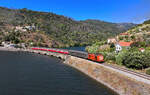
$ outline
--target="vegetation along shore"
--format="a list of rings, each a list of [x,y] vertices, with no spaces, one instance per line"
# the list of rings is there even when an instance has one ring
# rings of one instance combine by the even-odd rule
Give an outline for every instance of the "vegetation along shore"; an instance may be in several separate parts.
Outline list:
[[[100,53],[104,55],[105,57],[105,61],[107,61],[109,63],[116,65],[124,66],[128,68],[133,69],[137,71],[144,72],[148,74],[150,74],[150,20],[148,20],[141,24],[137,25],[136,27],[132,28],[127,31],[123,33],[121,33],[115,37],[110,38],[104,41],[98,42],[94,44],[91,46],[86,47],[86,50],[91,53]]]

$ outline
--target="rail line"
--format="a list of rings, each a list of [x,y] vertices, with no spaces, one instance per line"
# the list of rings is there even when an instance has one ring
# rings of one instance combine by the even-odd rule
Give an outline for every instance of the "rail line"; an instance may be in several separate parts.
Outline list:
[[[71,50],[56,49],[50,48],[39,48],[35,47],[31,49],[33,50],[37,50],[51,52],[59,53],[64,54],[70,55],[70,51],[71,53],[71,55],[74,56],[80,57],[86,59],[87,55],[86,57],[82,57],[84,56],[88,54],[89,53],[74,50],[69,51]],[[142,78],[149,80],[150,80],[150,75],[144,74],[145,73],[136,72],[132,70],[130,70],[126,68],[121,67],[112,65],[112,64],[103,63],[103,64],[100,65],[102,65],[113,68],[114,69],[122,71],[130,74],[135,75]],[[100,63],[97,62],[97,64],[100,64]]]
[[[103,64],[102,65],[110,67],[121,71],[126,72],[130,74],[137,75],[135,76],[141,77],[145,79],[150,80],[150,75],[148,75],[146,74],[133,71],[126,68],[125,68],[114,66],[110,64],[105,63]]]

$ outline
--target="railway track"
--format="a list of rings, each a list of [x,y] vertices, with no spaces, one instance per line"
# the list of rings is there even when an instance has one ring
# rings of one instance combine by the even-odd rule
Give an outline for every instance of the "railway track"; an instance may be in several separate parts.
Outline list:
[[[149,75],[142,73],[137,72],[130,70],[129,69],[116,66],[109,64],[106,63],[102,64],[102,65],[110,67],[121,71],[126,72],[130,74],[137,75],[135,76],[141,77],[145,79],[150,80],[150,75]]]
[[[69,51],[60,49],[56,49],[48,48],[50,49],[44,48],[33,48],[31,49],[36,50],[47,51],[60,53],[67,54],[70,52],[71,52],[72,56],[74,56],[82,58],[87,59],[88,55],[87,57],[88,53],[74,50],[67,50]],[[144,74],[145,73],[136,72],[132,70],[130,70],[126,68],[121,67],[112,65],[113,64],[102,63],[104,64],[100,64],[102,65],[113,68],[114,69],[122,71],[130,74],[135,75],[137,76],[145,79],[150,80],[150,75]]]
[[[127,69],[129,68],[118,67],[120,66],[115,66],[111,64],[103,63],[102,65],[110,67],[114,69],[116,69],[127,73],[132,74],[145,79],[150,80],[150,75],[144,74],[145,73],[136,72],[132,70]],[[75,51],[80,54],[85,54],[87,52]],[[75,56],[74,54],[73,56]],[[76,56],[77,56],[77,55],[76,54]],[[83,57],[82,56],[82,58],[83,58]],[[99,64],[99,63],[98,62],[98,64]]]

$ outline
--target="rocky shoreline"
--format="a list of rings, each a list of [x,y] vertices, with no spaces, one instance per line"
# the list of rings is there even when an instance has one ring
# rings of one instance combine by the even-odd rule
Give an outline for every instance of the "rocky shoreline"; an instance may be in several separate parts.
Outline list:
[[[10,48],[0,47],[0,51],[20,51],[21,49],[14,48]]]
[[[4,47],[0,47],[0,51],[24,51],[31,52],[31,50],[27,48],[13,48],[9,47],[9,48]]]

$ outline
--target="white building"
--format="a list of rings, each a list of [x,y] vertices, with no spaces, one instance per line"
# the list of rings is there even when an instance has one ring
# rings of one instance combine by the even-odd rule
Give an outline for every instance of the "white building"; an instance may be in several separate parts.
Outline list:
[[[115,38],[111,38],[107,40],[108,45],[109,44],[112,43],[116,43],[117,42]]]
[[[24,29],[24,27],[16,26],[15,31],[21,31],[26,32],[28,30]]]
[[[133,42],[120,42],[115,45],[116,48],[116,52],[120,52],[123,48],[123,47],[127,49],[130,48],[130,47]]]
[[[122,50],[122,46],[119,45],[121,44],[117,44],[115,45],[116,51],[116,52],[120,52]]]
[[[26,26],[20,27],[22,26],[17,26],[15,27],[15,31],[21,31],[26,32],[28,28],[28,30],[36,29],[35,28],[35,26],[33,25],[31,26]]]

